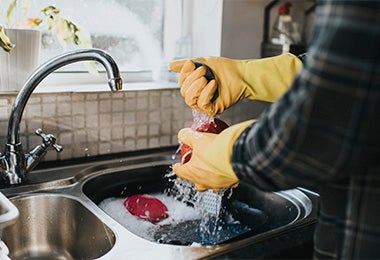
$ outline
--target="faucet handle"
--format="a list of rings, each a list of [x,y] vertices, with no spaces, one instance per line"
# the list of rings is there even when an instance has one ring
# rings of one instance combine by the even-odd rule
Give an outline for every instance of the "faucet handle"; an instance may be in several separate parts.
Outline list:
[[[57,144],[54,144],[52,145],[54,149],[58,152],[62,152],[63,151],[63,147],[61,145]]]
[[[61,152],[63,149],[62,145],[56,144],[56,140],[55,136],[51,134],[47,134],[43,133],[42,129],[40,129],[40,128],[35,131],[36,135],[40,136],[41,137],[43,142],[43,146],[45,146],[45,148],[52,147],[58,152]]]

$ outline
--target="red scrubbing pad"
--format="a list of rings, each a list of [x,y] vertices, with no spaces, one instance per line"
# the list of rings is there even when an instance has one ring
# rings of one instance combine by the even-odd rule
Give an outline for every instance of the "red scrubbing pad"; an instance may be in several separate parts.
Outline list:
[[[147,195],[143,195],[137,194],[139,195],[133,195],[127,198],[123,203],[127,210],[133,215],[140,219],[142,219],[153,223],[157,223],[165,219],[169,216],[167,212],[168,210],[166,206],[158,199],[154,197]]]

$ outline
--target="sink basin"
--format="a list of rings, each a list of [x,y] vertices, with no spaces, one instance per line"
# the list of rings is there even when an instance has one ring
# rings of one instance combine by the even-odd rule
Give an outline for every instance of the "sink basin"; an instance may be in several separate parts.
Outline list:
[[[6,227],[3,232],[3,240],[9,249],[11,259],[91,259],[98,258],[110,251],[115,242],[115,236],[113,232],[89,210],[73,197],[69,196],[50,193],[37,193],[37,194],[21,196],[9,199],[18,209],[20,215],[14,224]]]
[[[273,230],[289,227],[293,226],[305,219],[311,214],[313,207],[312,201],[304,193],[297,189],[280,192],[264,192],[256,189],[250,185],[241,184],[238,188],[234,190],[233,195],[226,203],[228,209],[236,220],[251,228],[252,230],[243,232],[222,243],[228,243],[258,236],[261,240],[265,236],[273,235]],[[83,185],[83,191],[86,196],[96,204],[98,204],[108,198],[124,198],[136,194],[151,194],[164,193],[170,184],[164,176],[168,172],[170,168],[168,164],[162,165],[154,165],[146,167],[140,167],[132,169],[117,170],[94,176],[86,180]],[[165,237],[170,237],[165,241],[157,241],[155,242],[177,245],[190,245],[194,242],[200,243],[198,241],[187,240],[183,237],[192,237],[178,232],[178,237],[175,236],[175,232],[173,228]],[[256,209],[267,215],[267,220],[263,222],[261,217],[254,214]],[[236,207],[248,202],[253,209],[248,210],[244,207]],[[137,232],[129,230],[137,235],[141,235]],[[184,229],[179,225],[177,229]],[[188,230],[186,233],[192,232]]]

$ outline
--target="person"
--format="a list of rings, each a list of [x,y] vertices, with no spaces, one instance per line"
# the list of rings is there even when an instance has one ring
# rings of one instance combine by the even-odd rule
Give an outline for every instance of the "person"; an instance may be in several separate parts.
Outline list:
[[[212,116],[219,114],[243,98],[261,99],[275,102],[254,122],[249,121],[234,125],[217,134],[198,133],[191,129],[181,129],[178,135],[179,140],[193,148],[191,159],[186,164],[173,164],[173,170],[178,177],[192,181],[198,190],[217,189],[237,186],[241,182],[249,183],[262,190],[273,191],[300,187],[316,187],[320,196],[318,208],[318,219],[314,239],[314,258],[358,259],[380,258],[380,65],[380,1],[326,0],[317,3],[314,27],[303,66],[290,54],[287,62],[280,62],[278,67],[270,65],[273,58],[256,60],[264,63],[263,67],[252,65],[255,60],[240,61],[219,57],[193,59],[208,66],[215,75],[215,80],[208,81],[204,78],[206,67],[196,67],[192,60],[171,62],[170,69],[180,73],[179,82],[184,99],[189,106]],[[282,82],[284,70],[291,74]],[[284,86],[289,83],[288,90]],[[216,99],[212,98],[216,91]]]

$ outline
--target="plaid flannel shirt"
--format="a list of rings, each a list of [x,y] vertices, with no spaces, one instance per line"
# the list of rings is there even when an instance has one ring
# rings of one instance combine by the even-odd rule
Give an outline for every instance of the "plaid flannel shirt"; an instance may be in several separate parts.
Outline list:
[[[313,33],[304,67],[296,78],[288,92],[261,115],[257,123],[247,128],[234,144],[232,163],[235,172],[240,180],[251,183],[264,190],[278,190],[298,187],[317,187],[320,198],[318,220],[314,241],[314,257],[319,258],[341,258],[345,259],[372,258],[380,258],[380,1],[319,1],[317,7]]]

